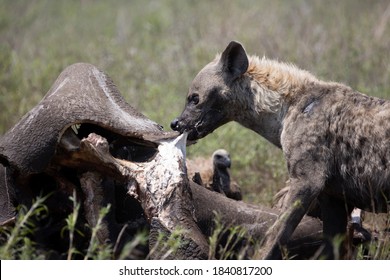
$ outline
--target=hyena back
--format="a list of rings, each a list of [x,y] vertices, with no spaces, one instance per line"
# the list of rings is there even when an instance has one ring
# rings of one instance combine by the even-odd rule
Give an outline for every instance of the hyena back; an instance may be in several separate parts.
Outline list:
[[[258,256],[264,258],[280,258],[280,250],[286,243],[312,202],[318,198],[321,205],[324,235],[330,240],[339,234],[345,234],[348,214],[355,207],[374,212],[388,212],[390,196],[390,102],[362,94],[343,84],[321,81],[308,72],[291,65],[253,56],[248,57],[243,47],[238,42],[231,42],[223,52],[201,70],[194,79],[190,87],[185,108],[181,115],[171,123],[172,129],[182,132],[189,131],[189,140],[194,140],[204,137],[226,122],[235,121],[261,135],[275,145],[282,149],[286,159],[289,176],[288,183],[290,187],[286,206],[284,212],[267,234],[263,241],[263,246]],[[327,257],[334,257],[331,252]]]

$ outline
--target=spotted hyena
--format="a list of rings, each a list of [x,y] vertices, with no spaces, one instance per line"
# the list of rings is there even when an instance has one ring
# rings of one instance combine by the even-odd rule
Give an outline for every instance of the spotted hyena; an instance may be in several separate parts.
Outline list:
[[[181,115],[171,123],[171,128],[180,132],[188,131],[190,141],[204,137],[220,126],[231,121],[235,121],[261,135],[269,141],[282,149],[286,159],[289,175],[288,185],[289,189],[287,202],[283,213],[266,235],[258,257],[267,258],[280,258],[280,249],[287,241],[314,200],[319,199],[321,208],[324,234],[327,240],[346,232],[347,216],[354,207],[376,212],[387,212],[389,208],[390,186],[390,102],[360,93],[345,85],[338,83],[321,81],[311,74],[292,65],[254,56],[248,56],[241,44],[232,41],[224,51],[198,73],[190,86],[185,108]],[[326,246],[332,252],[328,241]]]

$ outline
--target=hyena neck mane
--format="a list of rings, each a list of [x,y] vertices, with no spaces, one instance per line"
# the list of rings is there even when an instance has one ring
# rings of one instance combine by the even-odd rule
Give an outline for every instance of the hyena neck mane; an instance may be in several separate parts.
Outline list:
[[[242,77],[235,90],[238,101],[241,105],[242,109],[237,117],[237,121],[244,126],[253,130],[264,137],[272,143],[280,147],[280,135],[282,127],[282,121],[291,103],[309,93],[305,92],[306,89],[314,84],[319,84],[324,83],[308,72],[300,69],[293,65],[255,56],[249,56],[249,65],[247,71]]]
[[[307,71],[300,69],[294,65],[268,59],[264,57],[260,58],[256,56],[250,56],[248,69],[245,75],[250,78],[250,88],[253,94],[256,96],[255,103],[256,110],[273,112],[279,108],[282,102],[287,104],[302,95],[309,94],[304,90],[310,85],[324,83]]]

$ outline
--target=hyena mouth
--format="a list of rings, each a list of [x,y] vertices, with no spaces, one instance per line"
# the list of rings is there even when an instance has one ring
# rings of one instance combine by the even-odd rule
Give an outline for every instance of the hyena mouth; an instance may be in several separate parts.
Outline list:
[[[188,140],[195,140],[199,139],[203,137],[203,131],[202,126],[200,121],[196,123],[192,128],[188,129]]]
[[[193,131],[194,129],[197,133],[201,132],[202,128],[202,123],[203,119],[200,120],[196,123],[195,124],[193,128]]]
[[[192,140],[194,141],[199,139],[202,138],[208,134],[206,130],[205,129],[206,127],[203,121],[203,119],[202,119],[198,121],[193,125],[188,125],[184,127],[177,131],[181,132],[179,133],[188,132],[187,140]]]
[[[219,110],[214,109],[209,111],[205,114],[202,117],[199,121],[197,121],[193,127],[188,129],[189,134],[188,137],[189,140],[196,140],[204,137],[211,133],[218,127],[222,124],[224,123],[224,116],[220,113],[223,113]]]

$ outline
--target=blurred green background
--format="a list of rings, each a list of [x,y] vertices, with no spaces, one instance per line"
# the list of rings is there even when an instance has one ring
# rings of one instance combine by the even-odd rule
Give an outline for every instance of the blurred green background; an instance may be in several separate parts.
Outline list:
[[[112,78],[127,101],[148,117],[161,124],[168,130],[170,121],[181,113],[189,84],[198,71],[232,40],[238,40],[244,45],[248,53],[293,63],[311,72],[322,79],[343,82],[364,93],[390,99],[390,1],[329,0],[263,1],[259,0],[235,1],[230,0],[182,1],[165,0],[159,1],[110,1],[74,0],[63,1],[35,0],[0,0],[0,135],[14,125],[22,116],[39,102],[65,67],[76,62],[89,62],[104,70]],[[274,193],[283,186],[287,177],[285,163],[281,152],[254,133],[231,122],[189,148],[189,157],[211,155],[216,148],[224,148],[230,151],[233,160],[232,175],[242,187],[245,200],[269,204]]]

